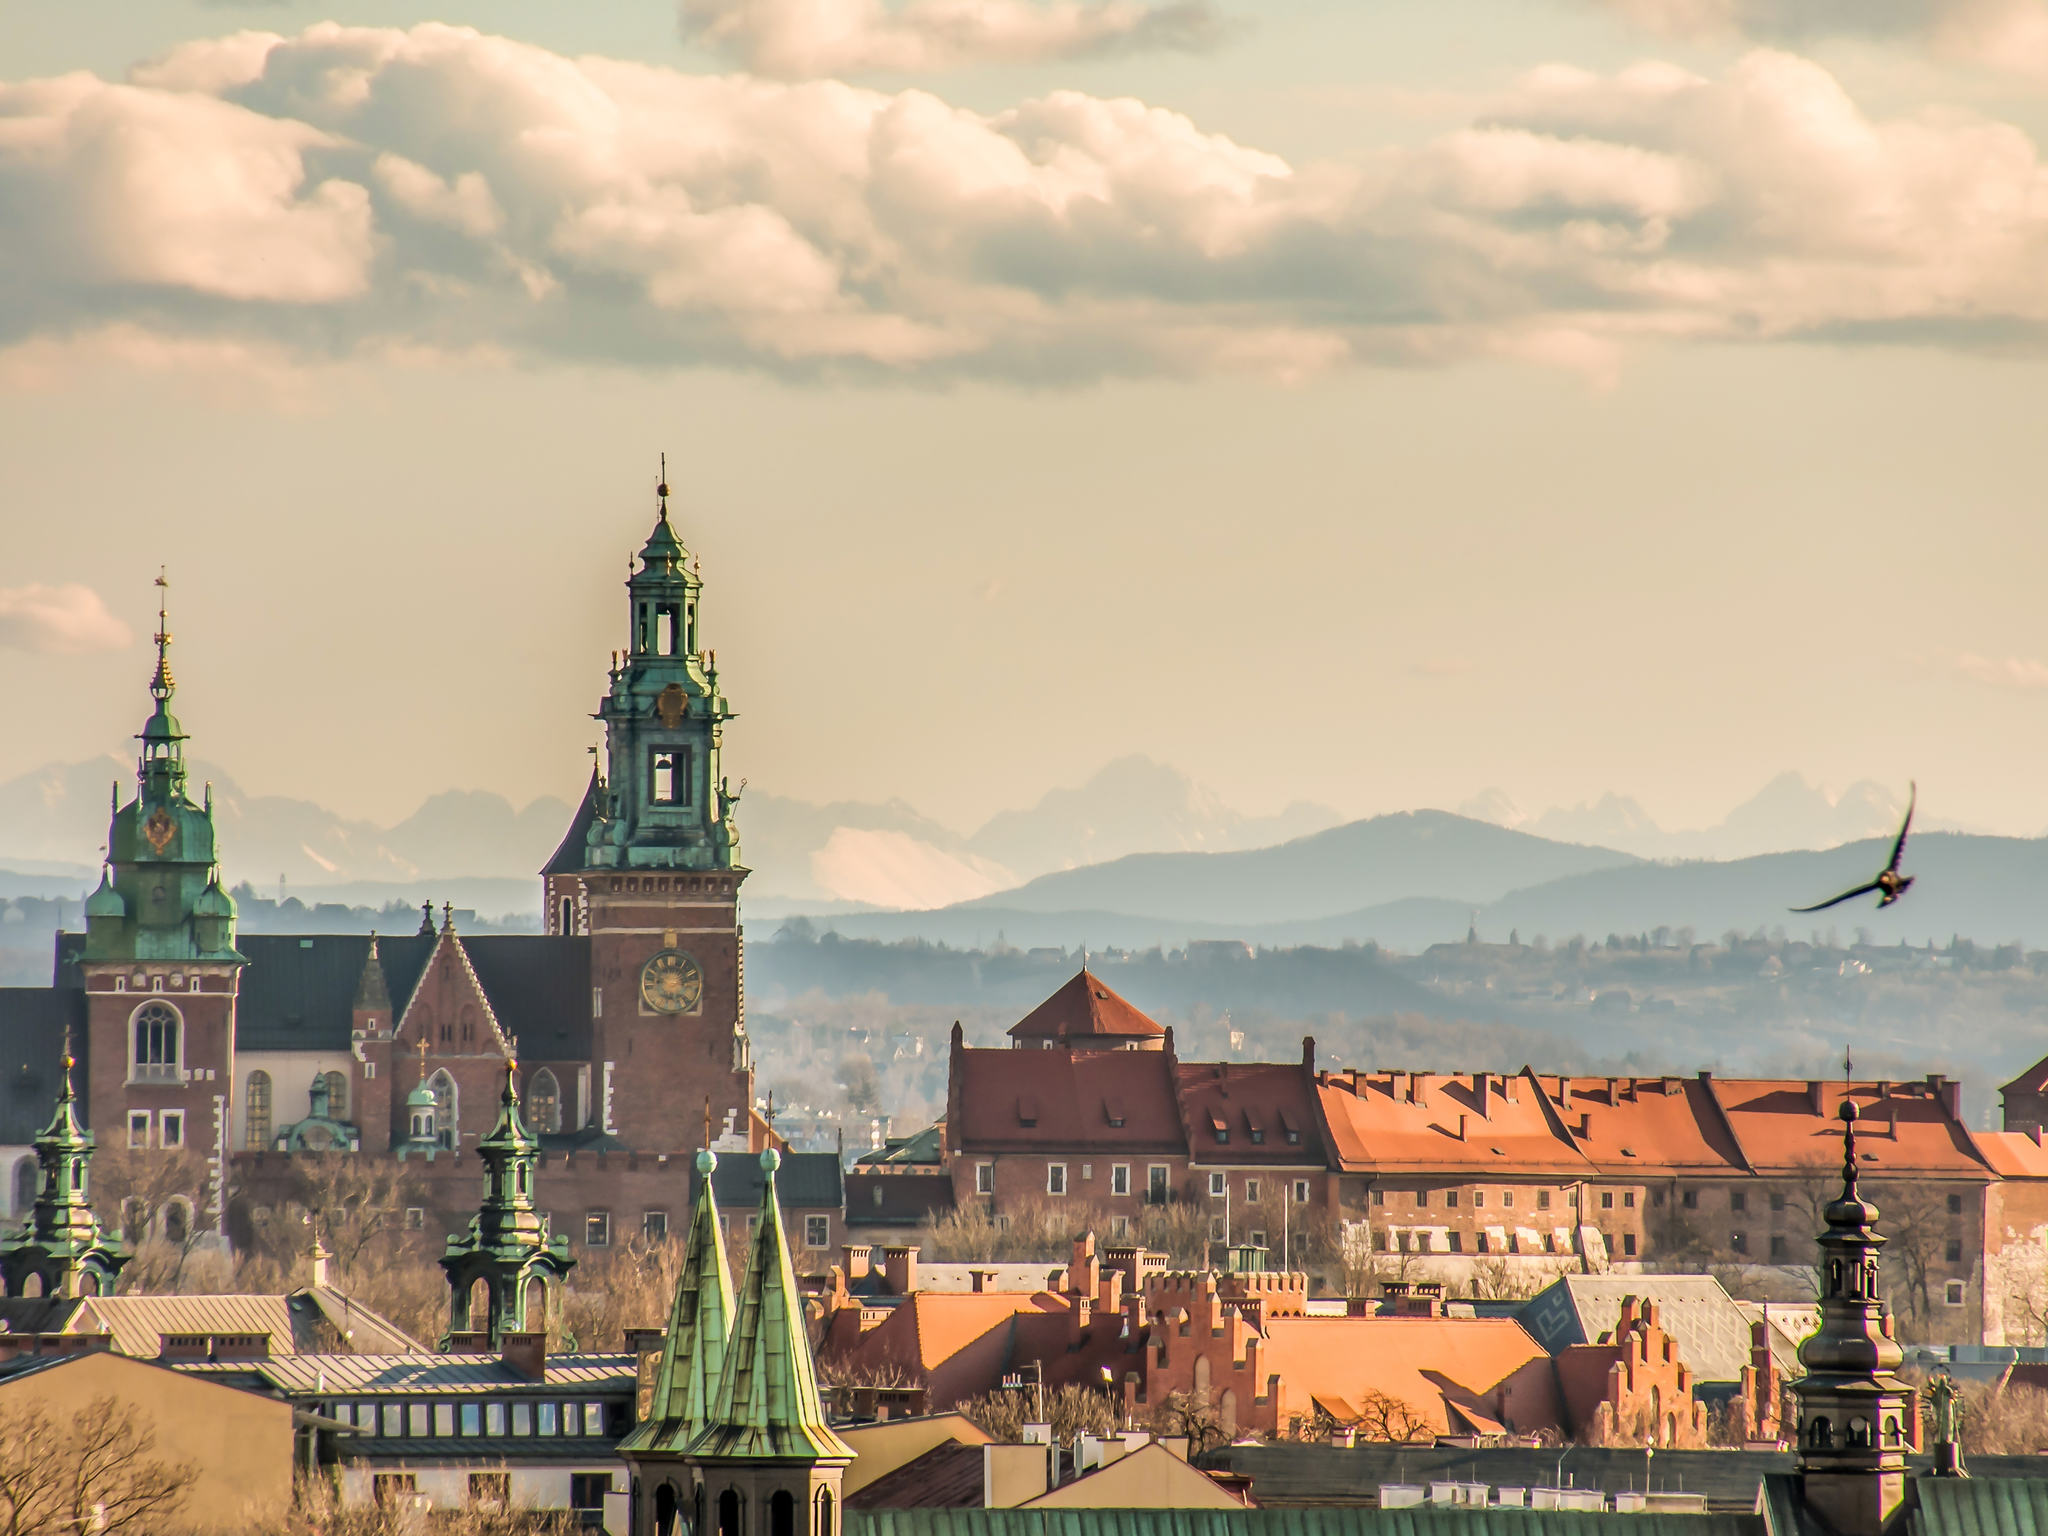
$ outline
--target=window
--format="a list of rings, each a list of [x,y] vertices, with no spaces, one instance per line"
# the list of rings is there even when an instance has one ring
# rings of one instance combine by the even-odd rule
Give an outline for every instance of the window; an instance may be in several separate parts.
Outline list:
[[[408,1433],[410,1437],[423,1438],[430,1433],[430,1404],[421,1402],[407,1404],[408,1414]]]
[[[563,1434],[571,1436],[581,1435],[581,1405],[576,1403],[563,1404]]]
[[[167,1149],[183,1147],[184,1143],[183,1132],[184,1112],[180,1110],[166,1110],[161,1112],[160,1123],[160,1145]]]
[[[457,1087],[451,1075],[444,1069],[435,1072],[428,1083],[436,1101],[435,1118],[439,1144],[443,1149],[457,1149],[459,1136]]]
[[[1788,1241],[1782,1234],[1773,1234],[1769,1240],[1769,1256],[1774,1261],[1784,1261],[1788,1255]]]
[[[490,1402],[485,1404],[485,1434],[495,1437],[506,1435],[506,1405],[501,1402]]]
[[[1450,1253],[1457,1254],[1462,1252],[1462,1233],[1453,1230],[1448,1235]]]
[[[1682,1207],[1686,1209],[1696,1209],[1698,1204],[1698,1195],[1696,1190],[1689,1189],[1682,1192],[1681,1201]]]
[[[1746,1233],[1741,1231],[1731,1232],[1730,1239],[1730,1245],[1731,1251],[1737,1254],[1747,1254],[1748,1250],[1747,1237]]]
[[[1125,1164],[1113,1164],[1111,1170],[1111,1195],[1116,1196],[1127,1196],[1130,1192],[1130,1166]]]
[[[349,1086],[347,1077],[341,1071],[329,1071],[323,1076],[328,1098],[328,1117],[337,1121],[346,1121],[348,1112]]]
[[[1947,1197],[1947,1209],[1952,1214],[1961,1214],[1963,1209],[1963,1196],[1959,1193],[1949,1193]]]
[[[690,751],[686,748],[655,748],[652,753],[650,799],[657,805],[687,806],[691,803],[690,784]]]
[[[1652,1192],[1652,1205],[1656,1208],[1662,1208],[1665,1203],[1665,1192],[1661,1189]]]
[[[1262,1187],[1260,1179],[1249,1178],[1245,1180],[1244,1191],[1244,1197],[1247,1203],[1259,1203],[1262,1197]]]
[[[1413,1202],[1416,1208],[1426,1208],[1428,1204],[1428,1194],[1426,1190],[1417,1189],[1413,1195]]]
[[[1227,1193],[1226,1175],[1220,1172],[1212,1172],[1209,1176],[1209,1194],[1211,1198],[1223,1198]]]
[[[247,1150],[260,1151],[269,1149],[272,1135],[272,1080],[267,1072],[259,1070],[250,1073],[246,1081],[245,1094],[245,1144]]]
[[[995,1183],[994,1168],[992,1163],[983,1162],[976,1165],[975,1174],[977,1195],[990,1196],[995,1193]]]
[[[163,1002],[150,1002],[137,1010],[133,1017],[134,1048],[131,1081],[179,1081],[181,1019],[174,1008]]]
[[[1224,1219],[1220,1216],[1211,1216],[1209,1226],[1209,1240],[1213,1242],[1220,1242],[1225,1240],[1226,1235]]]
[[[1063,1163],[1050,1163],[1047,1167],[1047,1179],[1046,1188],[1049,1195],[1064,1196],[1067,1191],[1067,1166]]]
[[[543,1402],[536,1407],[536,1433],[542,1436],[554,1436],[559,1433],[560,1423],[560,1405],[553,1402]]]
[[[404,1225],[407,1230],[422,1230],[424,1226],[424,1209],[417,1207],[407,1207],[404,1213]]]
[[[1310,1185],[1308,1179],[1296,1179],[1293,1186],[1293,1199],[1296,1204],[1307,1204],[1310,1199]]]
[[[1741,1212],[1746,1211],[1746,1192],[1741,1190],[1730,1190],[1729,1195],[1729,1209],[1734,1212]]]
[[[1946,1305],[1957,1307],[1965,1306],[1965,1283],[1960,1280],[1950,1280],[1945,1283],[1944,1297]]]
[[[481,1435],[481,1404],[473,1402],[464,1402],[460,1407],[461,1432],[466,1437],[475,1437]]]
[[[410,1503],[417,1490],[416,1475],[411,1473],[375,1473],[372,1477],[373,1498],[376,1505],[381,1506]]]
[[[1127,1239],[1130,1234],[1130,1216],[1122,1214],[1118,1214],[1111,1217],[1112,1237],[1120,1241]]]
[[[591,1247],[608,1247],[610,1240],[610,1212],[601,1210],[588,1212],[586,1216],[585,1235],[585,1245]]]
[[[1164,1204],[1168,1197],[1169,1168],[1165,1165],[1148,1165],[1148,1202],[1155,1204]]]
[[[1266,1247],[1266,1232],[1262,1229],[1253,1229],[1247,1235],[1247,1240],[1250,1245],[1256,1247]]]
[[[597,1402],[585,1402],[584,1407],[584,1434],[591,1436],[604,1434],[604,1404]]]
[[[532,1404],[523,1400],[511,1404],[511,1433],[516,1436],[527,1436],[532,1434]]]
[[[1092,1181],[1093,1176],[1092,1167],[1092,1163],[1083,1163],[1081,1166],[1080,1177],[1083,1182]]]
[[[1445,1203],[1448,1208],[1457,1208],[1459,1201],[1459,1192],[1455,1190],[1450,1190],[1445,1193]]]
[[[1384,1191],[1378,1188],[1374,1188],[1371,1192],[1371,1204],[1375,1206],[1380,1206],[1384,1204]]]
[[[542,1068],[535,1074],[524,1095],[526,1113],[533,1130],[539,1134],[558,1134],[561,1129],[561,1094],[558,1081],[550,1069]]]
[[[1637,1252],[1637,1234],[1631,1233],[1623,1233],[1623,1248],[1624,1256],[1633,1257]]]
[[[1769,1197],[1769,1209],[1775,1213],[1783,1212],[1786,1208],[1786,1196],[1781,1192],[1772,1192]]]
[[[807,1248],[820,1249],[828,1247],[830,1243],[830,1223],[828,1215],[815,1214],[804,1216],[804,1243]]]
[[[1614,1200],[1612,1191],[1602,1191],[1600,1195],[1600,1208],[1604,1210],[1613,1208]]]
[[[1950,1263],[1958,1263],[1963,1259],[1962,1242],[1958,1239],[1949,1239],[1946,1244],[1946,1261]]]
[[[472,1506],[501,1509],[509,1503],[510,1472],[473,1472],[468,1475],[469,1502]]]
[[[663,1242],[668,1234],[668,1213],[664,1210],[649,1210],[643,1214],[643,1235],[651,1242]]]
[[[571,1508],[579,1512],[602,1511],[604,1495],[613,1490],[613,1475],[609,1473],[572,1473],[570,1480],[571,1487],[570,1500]]]
[[[1548,1210],[1551,1206],[1552,1191],[1545,1189],[1536,1191],[1536,1205],[1539,1210]]]
[[[1475,1209],[1483,1208],[1485,1204],[1485,1196],[1483,1190],[1474,1190],[1472,1193],[1472,1204]]]
[[[1514,1191],[1510,1190],[1503,1190],[1501,1196],[1501,1205],[1505,1208],[1512,1208],[1514,1204]]]
[[[404,1433],[404,1405],[397,1403],[383,1403],[381,1407],[381,1436],[385,1438],[401,1438]]]
[[[434,1434],[438,1437],[452,1437],[455,1432],[455,1418],[453,1405],[448,1403],[434,1404]]]
[[[130,1148],[144,1148],[149,1145],[151,1124],[151,1117],[148,1111],[130,1111],[128,1117],[128,1144]]]
[[[557,932],[563,935],[572,935],[575,931],[575,903],[573,898],[564,896],[559,901],[559,920]]]
[[[1623,1204],[1624,1208],[1631,1209],[1635,1208],[1637,1202],[1635,1190],[1624,1191],[1623,1198]]]

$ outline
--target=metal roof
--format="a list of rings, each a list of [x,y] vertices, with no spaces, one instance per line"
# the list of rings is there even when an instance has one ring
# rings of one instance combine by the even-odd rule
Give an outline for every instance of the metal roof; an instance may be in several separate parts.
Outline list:
[[[276,1295],[99,1296],[79,1299],[64,1329],[68,1332],[111,1332],[117,1353],[152,1360],[161,1354],[163,1335],[235,1334],[268,1336],[271,1356],[292,1356],[324,1346],[322,1323],[329,1324],[347,1345],[390,1351],[423,1350],[423,1346],[383,1317],[329,1286]],[[319,1355],[322,1360],[347,1356]]]
[[[394,1355],[297,1355],[260,1360],[197,1362],[179,1367],[208,1374],[256,1374],[289,1396],[443,1396],[498,1395],[559,1396],[567,1392],[633,1393],[637,1385],[637,1355],[565,1355],[548,1357],[544,1381],[534,1381],[493,1355],[421,1353]]]
[[[0,988],[0,1145],[28,1146],[50,1121],[57,1096],[66,1026],[71,1026],[75,1054],[79,1057],[78,1081],[89,1081],[89,1067],[84,1058],[88,1042],[83,991],[42,988]]]
[[[1423,1507],[1386,1510],[1359,1506],[1339,1509],[1156,1510],[1152,1509],[846,1509],[844,1519],[845,1536],[1483,1536],[1608,1536],[1615,1516],[1591,1511]],[[1675,1515],[1643,1512],[1625,1515],[1630,1536],[1764,1536],[1764,1520],[1752,1514]]]
[[[803,1153],[782,1153],[776,1177],[777,1204],[784,1209],[839,1209],[843,1204],[841,1164],[835,1152]],[[728,1213],[758,1208],[766,1178],[757,1155],[740,1154],[720,1157],[712,1176],[713,1192],[720,1208]],[[704,1176],[691,1170],[691,1199],[696,1200]]]
[[[1914,1480],[1917,1505],[1911,1520],[1913,1536],[2039,1536],[2048,1531],[2048,1479],[2032,1477],[1958,1479],[1925,1477]]]
[[[1675,1340],[1681,1358],[1700,1382],[1735,1382],[1750,1363],[1750,1319],[1712,1275],[1609,1275],[1564,1275],[1524,1304],[1517,1318],[1552,1356],[1569,1345],[1597,1343],[1617,1327],[1623,1298],[1633,1296],[1656,1303],[1659,1325]]]

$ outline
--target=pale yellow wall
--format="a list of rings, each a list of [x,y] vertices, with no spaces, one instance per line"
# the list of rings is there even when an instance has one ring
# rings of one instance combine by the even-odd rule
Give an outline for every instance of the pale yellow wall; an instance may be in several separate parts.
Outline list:
[[[1244,1505],[1204,1474],[1156,1443],[1126,1455],[1087,1475],[1047,1492],[1021,1506],[1028,1508],[1081,1508],[1244,1509]]]
[[[1045,1492],[1049,1480],[1051,1451],[1045,1443],[991,1444],[984,1449],[984,1480],[985,1508],[1006,1509],[1025,1505]]]
[[[843,1487],[848,1496],[949,1440],[971,1445],[987,1444],[991,1438],[962,1414],[948,1413],[867,1424],[838,1430],[841,1439],[856,1452],[856,1459],[846,1468]]]
[[[0,1405],[12,1407],[35,1404],[48,1408],[62,1433],[76,1413],[101,1398],[112,1396],[156,1436],[150,1457],[193,1469],[197,1479],[173,1523],[181,1529],[246,1531],[252,1520],[285,1508],[292,1494],[293,1436],[289,1404],[124,1356],[97,1351],[0,1383]]]

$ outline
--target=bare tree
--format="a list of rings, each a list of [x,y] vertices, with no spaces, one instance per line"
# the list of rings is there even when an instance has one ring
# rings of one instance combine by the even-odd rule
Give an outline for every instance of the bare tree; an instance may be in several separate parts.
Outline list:
[[[84,1406],[61,1427],[46,1406],[0,1407],[0,1536],[37,1536],[41,1533],[92,1531],[101,1533],[150,1532],[164,1529],[184,1506],[195,1478],[193,1469],[154,1457],[155,1438],[136,1406],[106,1395]]]
[[[119,1232],[126,1241],[144,1250],[121,1277],[124,1291],[177,1291],[191,1255],[211,1233],[201,1224],[209,1175],[205,1160],[188,1148],[134,1148],[115,1146],[96,1153],[92,1184],[93,1204],[102,1224]]]
[[[1219,1412],[1208,1391],[1177,1391],[1168,1394],[1153,1412],[1152,1427],[1155,1433],[1167,1437],[1184,1437],[1188,1440],[1190,1457],[1194,1457],[1227,1439]]]

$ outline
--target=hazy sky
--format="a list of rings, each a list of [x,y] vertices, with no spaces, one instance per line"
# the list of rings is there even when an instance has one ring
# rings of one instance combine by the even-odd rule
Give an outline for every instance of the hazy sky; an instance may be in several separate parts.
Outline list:
[[[1917,776],[1930,812],[2008,832],[2048,828],[2048,168],[2048,0],[1925,0],[1848,8],[1796,0],[1441,0],[1437,4],[822,0],[137,5],[0,0],[0,775],[119,748],[141,722],[156,566],[171,567],[180,711],[201,752],[250,787],[390,820],[447,786],[573,795],[662,450],[708,584],[707,628],[736,707],[728,770],[806,799],[897,797],[961,825],[1137,750],[1180,765],[1250,810],[1310,797],[1355,814],[1458,800],[1496,784],[1532,809],[1622,789],[1671,826],[1709,822],[1786,767],[1832,782]]]

